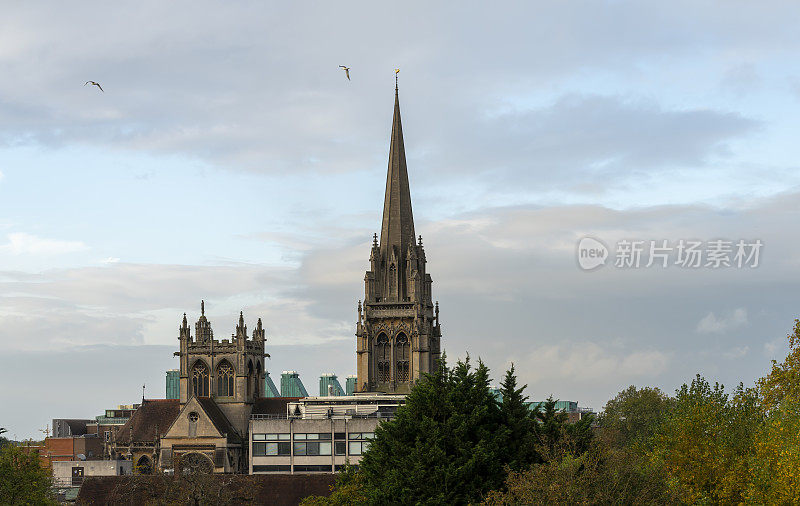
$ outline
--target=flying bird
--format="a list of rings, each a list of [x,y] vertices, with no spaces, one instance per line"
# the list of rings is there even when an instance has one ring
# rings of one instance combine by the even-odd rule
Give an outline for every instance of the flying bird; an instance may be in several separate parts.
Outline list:
[[[346,74],[347,79],[350,80],[349,72],[350,68],[343,65],[338,66],[343,69],[345,69],[344,70]]]
[[[105,92],[104,91],[100,84],[94,81],[88,81],[83,85],[85,86],[89,84],[96,86],[103,92]]]

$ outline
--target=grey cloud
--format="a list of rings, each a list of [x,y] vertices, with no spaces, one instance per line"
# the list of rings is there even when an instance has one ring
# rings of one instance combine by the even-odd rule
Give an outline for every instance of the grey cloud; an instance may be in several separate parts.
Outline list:
[[[419,221],[416,229],[424,235],[435,299],[440,299],[445,348],[451,360],[470,354],[485,360],[497,382],[510,361],[517,363],[520,378],[529,384],[529,394],[539,399],[550,394],[597,407],[630,383],[655,385],[669,391],[699,372],[727,384],[753,380],[769,367],[768,357],[752,358],[741,350],[761,350],[778,359],[785,348],[782,340],[797,313],[794,292],[800,276],[797,238],[784,232],[800,220],[796,194],[788,194],[741,209],[719,209],[706,206],[667,206],[619,211],[596,206],[518,207],[486,209],[436,222]],[[272,370],[299,369],[313,386],[319,372],[333,371],[343,376],[353,372],[355,304],[363,295],[363,273],[368,264],[369,238],[354,230],[337,241],[311,240],[302,255],[299,267],[276,272],[266,267],[241,264],[203,267],[115,264],[100,268],[66,269],[38,275],[3,273],[0,289],[5,295],[0,316],[0,339],[7,352],[68,346],[67,342],[121,344],[142,343],[174,344],[176,327],[182,311],[196,319],[198,297],[212,298],[209,313],[218,337],[232,330],[238,311],[243,309],[249,325],[261,316],[267,328]],[[578,269],[574,249],[579,236],[590,234],[612,244],[620,238],[760,238],[765,244],[761,267],[750,270],[615,269],[606,267],[589,274]],[[734,308],[746,308],[748,325],[731,326],[697,340],[696,324],[708,314],[725,315]],[[109,346],[104,359],[115,356],[117,346]],[[317,236],[324,239],[329,233],[322,224]],[[569,360],[566,370],[557,364]]]
[[[705,58],[747,47],[752,54],[780,51],[798,41],[792,26],[772,22],[790,17],[777,8],[733,8],[724,12],[691,2],[666,7],[655,3],[576,3],[539,6],[518,2],[501,9],[477,3],[459,10],[423,3],[399,6],[362,3],[339,6],[317,4],[312,8],[246,3],[222,7],[200,2],[107,7],[101,4],[64,7],[17,6],[6,11],[0,69],[16,78],[0,85],[0,142],[62,146],[76,143],[173,153],[199,158],[226,168],[275,172],[303,170],[321,172],[363,170],[385,160],[392,67],[402,66],[403,94],[415,98],[406,105],[417,126],[414,145],[427,166],[475,171],[496,169],[538,175],[549,166],[555,171],[571,163],[587,166],[619,164],[627,171],[674,163],[695,164],[753,125],[735,113],[695,110],[673,111],[606,97],[562,98],[551,109],[510,114],[488,121],[506,96],[537,97],[550,85],[586,73],[638,73],[654,57],[678,66],[686,55]],[[336,66],[345,62],[353,68],[353,81],[346,83]],[[81,85],[87,78],[102,82],[107,93]],[[464,142],[489,149],[462,151]],[[500,120],[520,130],[497,129]],[[698,43],[711,54],[697,55]],[[389,18],[393,23],[390,36],[385,25]],[[558,151],[568,159],[553,158]]]

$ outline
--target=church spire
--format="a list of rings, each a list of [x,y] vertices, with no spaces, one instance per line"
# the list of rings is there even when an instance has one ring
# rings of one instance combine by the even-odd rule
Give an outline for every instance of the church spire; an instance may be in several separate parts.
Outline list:
[[[395,248],[396,255],[401,256],[405,255],[408,248],[415,243],[415,236],[407,167],[404,146],[399,101],[399,94],[396,86],[393,120],[386,187],[380,242],[381,253],[387,258],[386,254]]]

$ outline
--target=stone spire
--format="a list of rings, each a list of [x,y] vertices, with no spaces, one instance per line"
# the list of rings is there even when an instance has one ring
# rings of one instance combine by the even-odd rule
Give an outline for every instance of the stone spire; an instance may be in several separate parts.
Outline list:
[[[396,86],[394,110],[386,187],[380,242],[380,248],[383,258],[387,259],[391,250],[395,248],[395,256],[404,257],[410,245],[415,245],[415,236],[411,200],[402,129],[398,90]]]

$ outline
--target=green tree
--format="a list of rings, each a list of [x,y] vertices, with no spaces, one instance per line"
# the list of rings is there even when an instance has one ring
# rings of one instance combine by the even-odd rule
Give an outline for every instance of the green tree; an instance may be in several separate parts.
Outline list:
[[[653,439],[668,415],[672,402],[669,397],[657,388],[646,387],[638,389],[632,385],[607,402],[602,414],[599,418],[599,425],[606,435],[616,444],[635,448],[644,451],[652,449]]]
[[[539,460],[548,460],[553,454],[557,453],[557,448],[568,444],[574,453],[579,454],[587,451],[593,439],[592,423],[595,417],[587,416],[574,423],[568,423],[568,415],[565,411],[556,409],[557,400],[550,396],[542,405],[533,411],[533,415],[537,421],[535,432],[537,440],[537,448],[540,455]]]
[[[28,505],[32,504],[39,505],[55,503],[50,494],[51,479],[47,472],[40,464],[38,453],[29,451],[21,447],[10,444],[3,447],[0,451],[0,504],[17,505]]]
[[[502,401],[500,405],[500,414],[502,427],[498,434],[498,443],[504,447],[506,452],[505,460],[509,468],[516,471],[527,469],[531,464],[542,460],[537,451],[538,437],[538,426],[537,421],[538,409],[531,411],[526,402],[528,398],[523,393],[527,385],[517,388],[517,380],[513,363],[501,383]]]
[[[488,368],[480,361],[477,368],[471,369],[468,358],[459,362],[450,370],[442,359],[438,370],[420,380],[407,396],[405,406],[398,410],[396,418],[380,425],[376,430],[376,436],[359,465],[370,502],[397,504],[459,504],[479,502],[487,492],[502,485],[505,448],[497,444],[497,432],[501,425],[500,410],[489,388]]]

